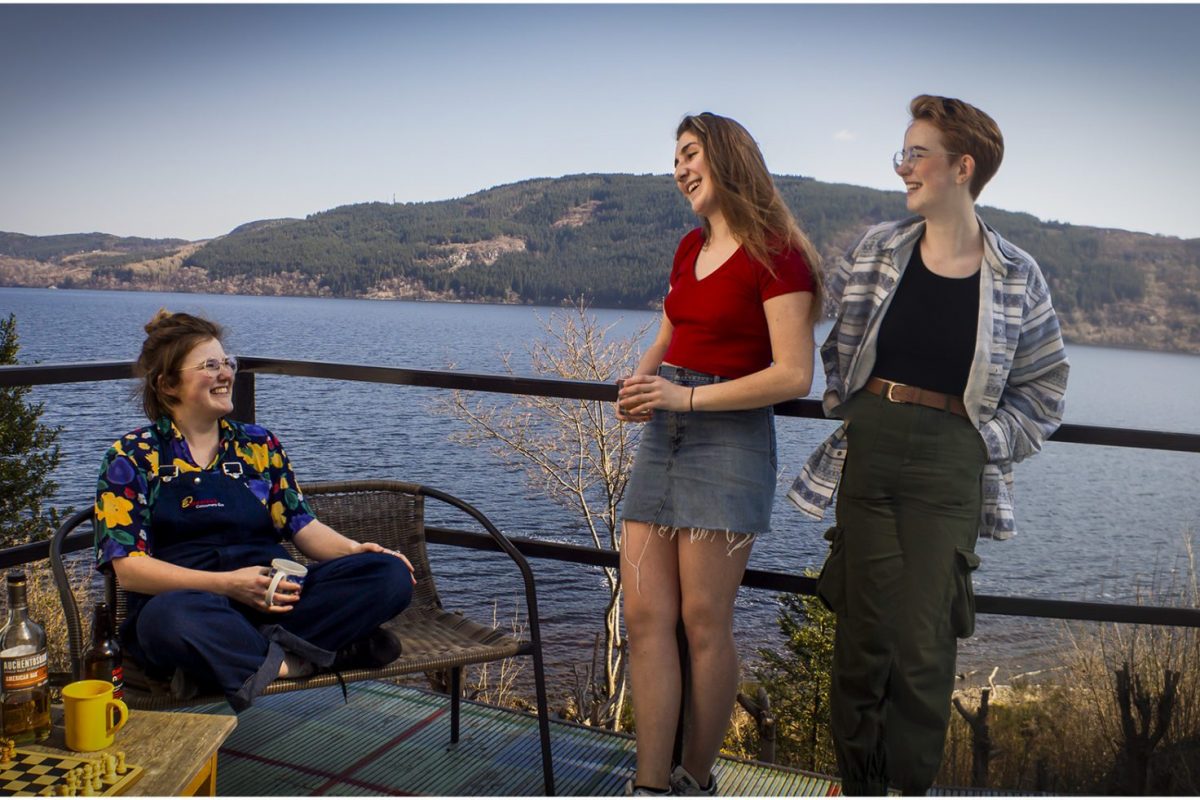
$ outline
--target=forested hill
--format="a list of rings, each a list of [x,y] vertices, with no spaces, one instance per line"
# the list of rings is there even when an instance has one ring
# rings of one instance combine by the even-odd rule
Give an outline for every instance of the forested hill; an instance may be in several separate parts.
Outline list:
[[[127,256],[135,256],[139,259],[150,258],[155,250],[165,254],[172,253],[188,242],[182,239],[151,239],[136,237],[122,237],[98,232],[43,236],[31,236],[0,231],[0,255],[21,259],[30,259],[43,262],[55,262],[86,253],[98,254],[103,253],[104,257],[93,259],[93,264],[105,259],[114,263],[128,261]]]
[[[646,308],[661,301],[675,243],[697,221],[668,176],[578,175],[504,185],[455,200],[399,204],[371,203],[340,207],[304,218],[250,222],[210,242],[121,239],[100,234],[36,237],[0,233],[0,284],[14,285],[461,300],[556,304],[581,295],[597,306]],[[993,227],[1039,259],[1070,338],[1079,341],[1200,353],[1200,241],[1038,221],[1033,216],[984,208],[979,212]],[[871,223],[906,216],[902,194],[785,176],[776,179],[790,206],[828,260],[835,258]]]

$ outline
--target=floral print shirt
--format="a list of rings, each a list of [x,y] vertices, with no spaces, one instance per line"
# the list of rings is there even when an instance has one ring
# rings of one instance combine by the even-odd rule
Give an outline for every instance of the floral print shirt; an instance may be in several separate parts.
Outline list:
[[[155,479],[159,469],[159,439],[165,439],[164,453],[169,454],[180,474],[203,471],[193,460],[188,444],[169,417],[164,416],[152,425],[132,431],[113,444],[104,457],[97,486],[94,515],[96,566],[102,570],[118,557],[154,555],[151,514],[161,483]],[[218,463],[240,462],[248,476],[247,485],[269,511],[276,530],[288,540],[315,518],[297,483],[287,457],[278,439],[264,427],[221,418],[220,423],[220,441],[214,462],[203,469],[211,469]]]

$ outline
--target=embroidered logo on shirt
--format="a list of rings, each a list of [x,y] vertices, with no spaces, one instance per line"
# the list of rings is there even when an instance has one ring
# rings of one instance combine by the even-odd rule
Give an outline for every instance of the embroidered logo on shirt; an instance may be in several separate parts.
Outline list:
[[[215,508],[222,508],[226,506],[215,498],[201,499],[197,500],[190,496],[185,496],[181,502],[181,508],[185,509],[190,508],[198,509]]]

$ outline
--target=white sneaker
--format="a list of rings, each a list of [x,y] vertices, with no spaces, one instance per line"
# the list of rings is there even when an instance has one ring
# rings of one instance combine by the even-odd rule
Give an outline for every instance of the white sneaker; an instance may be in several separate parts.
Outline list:
[[[681,765],[674,768],[670,777],[670,784],[672,793],[678,796],[715,796],[717,792],[717,782],[714,775],[710,775],[708,786],[701,787],[697,780]]]
[[[655,790],[639,786],[635,786],[633,779],[628,779],[625,784],[623,795],[628,796],[672,796],[672,789],[659,790]]]

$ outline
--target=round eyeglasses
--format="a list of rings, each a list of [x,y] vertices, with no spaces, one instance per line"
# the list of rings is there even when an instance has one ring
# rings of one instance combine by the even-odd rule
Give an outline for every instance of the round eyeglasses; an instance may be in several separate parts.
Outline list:
[[[918,146],[913,146],[908,148],[899,150],[894,153],[892,157],[893,168],[898,171],[908,164],[914,165],[920,159],[933,155],[955,156],[962,155],[961,153],[948,152],[940,153],[934,153]]]
[[[238,368],[238,363],[236,358],[232,356],[227,356],[221,359],[213,358],[207,359],[189,368],[192,369],[203,370],[212,375],[218,375],[223,366],[228,367],[230,371],[236,373]]]

